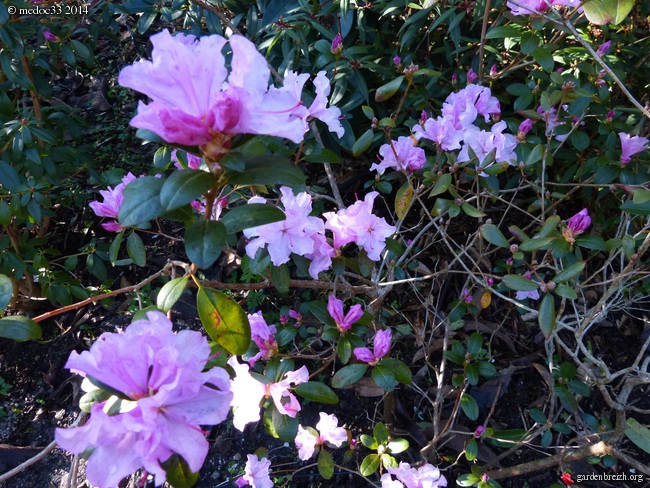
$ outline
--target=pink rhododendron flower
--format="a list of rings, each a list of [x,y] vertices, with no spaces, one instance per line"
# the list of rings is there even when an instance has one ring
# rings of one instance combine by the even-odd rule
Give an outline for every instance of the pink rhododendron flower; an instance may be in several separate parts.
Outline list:
[[[556,128],[565,124],[565,121],[558,121],[558,115],[554,107],[551,107],[549,111],[544,111],[541,106],[536,110],[542,116],[546,123],[546,127],[545,134],[547,137],[554,133]],[[567,138],[568,134],[563,134],[557,135],[556,133],[555,139],[561,142]],[[568,109],[568,105],[562,105],[562,110],[567,111]]]
[[[251,240],[246,246],[246,252],[253,260],[259,248],[267,247],[271,260],[275,266],[279,266],[289,261],[291,252],[302,256],[327,253],[321,252],[320,247],[325,246],[326,242],[319,240],[319,250],[316,249],[316,234],[324,234],[324,222],[320,219],[309,215],[312,210],[312,198],[305,192],[294,195],[292,189],[283,186],[280,190],[282,194],[280,201],[283,205],[287,218],[284,220],[244,230],[244,235]],[[251,199],[248,203],[259,203],[260,199]]]
[[[235,483],[237,486],[241,487],[249,485],[253,488],[272,488],[274,485],[271,479],[270,480],[269,469],[272,463],[266,458],[259,459],[256,454],[248,454],[245,469],[244,475],[238,479]]]
[[[421,148],[415,147],[416,142],[410,137],[405,137],[401,136],[397,141],[391,141],[391,143],[382,145],[379,150],[381,162],[378,164],[374,163],[369,170],[376,170],[379,174],[383,174],[386,169],[391,168],[407,173],[411,173],[420,169],[424,166],[426,160],[425,151]]]
[[[294,386],[309,381],[309,374],[305,365],[296,371],[291,371],[286,374],[284,379],[275,383],[263,384],[251,376],[248,364],[240,364],[234,356],[227,361],[235,372],[235,377],[231,381],[231,390],[233,394],[232,404],[234,417],[233,424],[238,430],[243,431],[246,424],[259,421],[261,402],[263,398],[272,398],[276,408],[282,414],[295,418],[301,407],[297,399],[290,391]]]
[[[100,217],[106,217],[118,219],[119,211],[123,202],[123,190],[128,184],[137,178],[130,171],[115,188],[108,187],[107,190],[100,190],[100,194],[103,198],[103,202],[95,201],[89,203],[89,205],[96,215]],[[102,227],[108,231],[113,232],[120,232],[123,228],[116,219],[114,221],[103,223]]]
[[[392,332],[389,330],[378,330],[375,335],[373,349],[372,353],[368,348],[355,348],[353,352],[356,358],[360,361],[373,365],[377,364],[380,360],[388,354],[392,338]]]
[[[212,142],[222,154],[232,136],[241,133],[270,135],[287,138],[297,143],[302,141],[307,128],[302,119],[291,116],[296,104],[293,94],[285,88],[269,89],[270,72],[265,59],[252,42],[237,34],[227,39],[217,35],[206,36],[198,39],[191,35],[179,34],[173,37],[166,29],[150,38],[153,45],[152,61],[142,60],[123,69],[118,77],[120,85],[131,88],[148,96],[152,102],[139,104],[138,113],[131,121],[132,126],[153,131],[168,142],[192,146],[201,146]],[[227,42],[232,52],[232,67],[229,74],[222,51]]]
[[[299,458],[304,461],[308,460],[313,456],[316,447],[328,443],[338,447],[348,440],[347,431],[343,428],[338,426],[338,418],[334,415],[329,415],[323,412],[319,412],[320,420],[316,425],[316,429],[318,432],[318,436],[313,435],[309,430],[305,429],[300,424],[295,440],[296,445],[299,450]]]
[[[530,119],[525,119],[519,126],[517,137],[519,140],[523,140],[528,132],[532,129],[534,121]]]
[[[538,290],[532,290],[530,291],[517,291],[515,298],[518,300],[522,300],[526,299],[539,300],[540,296]],[[532,274],[530,271],[526,271],[523,276],[524,278],[531,279]]]
[[[574,245],[576,237],[584,232],[591,224],[591,217],[589,216],[588,209],[585,208],[570,218],[567,222],[567,226],[562,231],[563,236],[567,242]]]
[[[646,150],[649,141],[647,138],[639,136],[630,136],[630,134],[624,133],[619,133],[619,137],[621,142],[622,148],[621,162],[623,166],[627,164],[631,161],[632,156]]]
[[[500,121],[492,126],[491,132],[489,132],[476,128],[466,130],[464,134],[465,142],[458,155],[457,162],[465,162],[470,160],[469,148],[471,147],[478,159],[480,165],[491,152],[495,150],[495,157],[494,162],[506,162],[511,165],[516,164],[517,158],[514,150],[518,143],[517,138],[510,134],[504,134],[503,132],[507,127],[505,121]],[[482,172],[480,176],[486,176]]]
[[[258,312],[254,314],[248,314],[248,317],[251,329],[251,338],[259,348],[259,352],[247,361],[252,367],[259,358],[269,359],[278,352],[278,345],[274,335],[277,331],[276,326],[274,325],[269,326],[263,317],[262,312]]]
[[[317,280],[320,272],[329,269],[332,263],[332,258],[336,255],[336,251],[329,243],[324,235],[320,234],[312,234],[312,238],[314,245],[314,251],[305,254],[305,257],[311,261],[309,268],[309,273],[311,277]]]
[[[447,482],[444,476],[440,473],[439,469],[428,463],[417,469],[412,467],[407,463],[401,462],[397,468],[388,468],[386,473],[381,476],[382,488],[438,488],[447,487]],[[393,480],[393,476],[397,478],[397,480]]]
[[[185,157],[187,164],[187,169],[200,169],[201,164],[203,159],[193,154],[189,153],[185,153]],[[174,166],[179,170],[185,169],[179,160],[177,155],[178,151],[173,149],[171,156],[171,160],[174,162]]]
[[[474,83],[478,78],[478,75],[470,68],[468,72],[467,73],[467,83],[470,84]]]
[[[200,469],[207,454],[209,445],[199,425],[216,425],[227,417],[232,397],[228,373],[222,367],[203,372],[210,354],[210,347],[206,339],[198,332],[186,330],[175,334],[170,321],[161,312],[148,312],[146,320],[135,321],[121,333],[103,333],[88,351],[72,353],[66,365],[68,369],[98,381],[119,392],[129,399],[120,413],[109,415],[109,400],[92,405],[90,420],[82,427],[56,430],[55,437],[61,447],[77,455],[92,449],[86,469],[87,478],[93,485],[102,488],[113,488],[127,475],[141,467],[154,474],[158,486],[166,480],[166,474],[160,465],[176,452],[184,459],[194,473]],[[87,390],[90,382],[84,381]]]
[[[350,307],[348,313],[344,316],[344,305],[342,301],[336,298],[334,294],[329,294],[327,309],[330,315],[334,320],[339,330],[344,332],[350,329],[354,323],[361,319],[363,312],[361,305],[357,304]]]
[[[331,230],[334,236],[334,247],[339,249],[348,243],[353,242],[366,251],[370,260],[379,261],[381,252],[385,249],[385,239],[394,233],[396,228],[390,225],[382,218],[378,217],[372,213],[373,203],[379,192],[369,192],[363,201],[358,201],[346,209],[340,210],[335,213],[331,212],[323,214],[326,219],[325,228]]]

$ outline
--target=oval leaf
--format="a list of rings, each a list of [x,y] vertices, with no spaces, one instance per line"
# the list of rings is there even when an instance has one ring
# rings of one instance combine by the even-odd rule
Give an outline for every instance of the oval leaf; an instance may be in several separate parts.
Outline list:
[[[243,355],[250,347],[251,335],[249,322],[245,311],[232,299],[213,289],[201,287],[197,294],[197,307],[201,321],[211,339],[226,349],[231,355]]]
[[[141,239],[137,233],[132,232],[127,239],[127,252],[129,256],[132,260],[134,264],[140,267],[144,267],[146,263],[146,252],[145,247]]]
[[[295,392],[304,398],[313,401],[329,404],[335,404],[339,401],[338,397],[332,389],[320,382],[309,381],[298,385],[294,388]]]
[[[0,336],[18,341],[22,341],[38,339],[42,336],[42,331],[39,324],[28,317],[16,315],[14,316],[6,317],[0,319]]]
[[[221,217],[220,221],[225,225],[229,234],[235,233],[246,229],[284,220],[286,216],[284,212],[278,208],[271,205],[261,204],[248,204],[231,209],[228,213]]]
[[[11,279],[4,275],[0,273],[0,311],[4,310],[8,306],[11,301],[13,294],[13,285]]]
[[[194,223],[187,227],[185,238],[185,246],[188,257],[198,268],[203,269],[210,267],[217,259],[221,253],[227,238],[227,231],[225,225],[219,221],[205,220]]]
[[[547,340],[549,338],[556,325],[556,318],[554,297],[550,294],[546,294],[540,303],[540,307],[538,313],[538,321],[541,329]]]
[[[539,284],[532,281],[532,280],[516,275],[507,275],[503,277],[504,284],[509,288],[516,291],[533,291],[539,289]]]
[[[375,102],[382,102],[392,97],[399,89],[404,78],[404,76],[400,76],[378,88],[375,94]]]
[[[471,420],[477,420],[479,413],[479,408],[477,403],[475,399],[469,394],[463,393],[461,400],[461,407],[466,416]]]
[[[334,473],[334,462],[331,455],[327,450],[321,449],[318,459],[318,469],[319,473],[324,479],[328,480],[332,478]]]
[[[167,482],[174,488],[190,488],[196,484],[200,473],[193,473],[184,459],[174,452],[170,458],[160,464],[167,476]]]
[[[164,285],[158,294],[156,300],[157,308],[164,312],[168,312],[178,300],[186,288],[190,276],[184,276],[186,277],[177,278],[170,281]]]
[[[499,247],[509,247],[509,243],[505,237],[497,227],[493,224],[485,224],[480,227],[480,233],[483,238],[488,242]]]
[[[181,171],[176,171],[170,175],[168,179],[163,184],[160,195],[160,201],[164,210],[169,211],[180,207],[200,198],[215,185],[216,180],[213,174],[206,171],[186,169]]]
[[[567,281],[580,275],[585,267],[586,263],[585,261],[580,261],[567,268],[561,272],[557,274],[553,280],[556,283],[561,283]]]
[[[352,151],[354,156],[358,156],[367,150],[370,146],[373,140],[373,129],[369,129],[361,135],[355,142],[353,146]]]
[[[399,188],[399,189],[396,195],[395,200],[395,211],[398,219],[403,219],[409,207],[414,194],[413,190],[408,181]]]
[[[293,187],[298,187],[304,185],[305,180],[305,176],[301,169],[286,158],[277,156],[266,156],[262,157],[257,157],[246,161],[244,170],[240,172],[235,171],[231,172],[227,171],[229,183],[239,186],[254,185],[285,185]]]
[[[126,227],[133,227],[146,222],[158,216],[163,213],[163,208],[159,198],[164,181],[162,179],[153,177],[143,177],[133,181],[126,186],[123,191],[124,200],[119,211],[119,222]]]
[[[335,374],[332,380],[332,387],[337,388],[343,388],[357,382],[360,378],[364,376],[368,366],[365,364],[353,364],[344,367]]]

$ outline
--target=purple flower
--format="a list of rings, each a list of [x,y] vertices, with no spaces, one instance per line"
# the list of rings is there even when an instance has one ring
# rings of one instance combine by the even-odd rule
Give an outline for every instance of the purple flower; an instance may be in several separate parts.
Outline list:
[[[135,321],[122,333],[103,333],[88,351],[72,353],[65,367],[122,393],[128,400],[124,400],[118,413],[111,412],[115,397],[92,406],[90,420],[82,427],[56,430],[55,437],[61,447],[75,454],[92,450],[85,473],[92,485],[104,488],[114,487],[128,474],[141,467],[154,474],[158,485],[165,481],[166,475],[160,464],[176,452],[186,461],[193,473],[201,468],[209,447],[200,425],[216,425],[227,417],[232,397],[228,373],[222,367],[203,372],[210,354],[210,347],[206,339],[198,332],[185,330],[175,334],[170,321],[161,312],[148,312],[146,320]],[[89,381],[84,381],[86,392],[94,388]]]
[[[444,476],[441,475],[439,469],[428,463],[417,469],[412,467],[407,463],[401,462],[397,468],[388,468],[386,473],[381,476],[382,488],[440,488],[447,487],[447,482]],[[399,481],[393,480],[394,475]]]
[[[490,68],[490,73],[489,73],[491,77],[496,78],[498,73],[496,65],[492,65],[491,70]]]
[[[455,73],[453,73],[451,78],[451,82],[453,86],[454,85],[457,84],[458,80],[458,75]]]
[[[470,292],[469,289],[465,288],[463,290],[463,299],[466,304],[471,304],[473,301],[473,297]]]
[[[119,232],[124,229],[117,221],[120,209],[124,199],[123,194],[123,190],[128,184],[137,178],[130,171],[115,188],[108,187],[107,190],[100,190],[100,194],[103,198],[103,202],[95,201],[89,203],[89,205],[96,215],[100,217],[107,217],[117,219],[110,222],[103,223],[102,227],[108,231],[113,232]]]
[[[272,488],[274,485],[272,480],[270,479],[269,470],[271,463],[267,458],[260,459],[254,454],[248,454],[245,466],[245,471],[243,476],[237,479],[234,483],[239,487],[250,485],[253,488]]]
[[[401,59],[399,55],[395,55],[393,59],[393,63],[398,67],[401,66],[402,59]]]
[[[392,332],[389,330],[377,330],[374,340],[373,349],[372,353],[368,348],[356,348],[352,351],[358,360],[375,366],[379,361],[389,353],[392,336]]]
[[[550,4],[554,3],[553,1],[543,0],[517,0],[520,5],[516,5],[508,0],[507,5],[510,9],[512,14],[516,16],[525,15],[535,15],[546,12],[548,9]]]
[[[317,446],[321,446],[327,443],[334,445],[336,447],[340,447],[348,438],[346,430],[342,427],[338,427],[338,418],[334,415],[329,415],[323,412],[319,412],[320,420],[316,425],[317,435],[314,434],[300,425],[295,440],[296,445],[299,450],[299,458],[304,461],[310,459],[313,455]]]
[[[342,333],[350,329],[354,323],[361,319],[363,312],[361,305],[357,304],[350,307],[348,313],[344,316],[344,305],[342,301],[336,298],[334,294],[329,294],[327,309],[330,315],[334,320],[338,328]]]
[[[348,243],[353,242],[366,251],[369,258],[374,261],[379,261],[381,253],[385,247],[385,239],[395,232],[395,227],[388,224],[385,219],[378,217],[372,213],[373,203],[379,192],[369,192],[363,201],[358,201],[346,209],[323,214],[326,219],[325,228],[333,232],[334,238],[334,248],[339,249]]]
[[[45,40],[52,42],[60,42],[60,38],[54,34],[50,31],[49,30],[45,30],[42,34]]]
[[[474,437],[476,438],[480,438],[485,431],[485,427],[483,425],[479,425],[475,430],[474,433]]]
[[[518,143],[517,138],[510,134],[502,134],[507,127],[505,121],[501,121],[493,125],[490,132],[480,130],[474,126],[468,129],[464,133],[465,142],[458,155],[457,162],[465,162],[470,160],[469,148],[471,147],[478,160],[480,166],[490,153],[495,150],[495,157],[494,162],[506,162],[512,166],[516,163],[517,157],[514,151]],[[482,172],[480,176],[486,176]],[[483,168],[490,166],[489,164]]]
[[[379,174],[383,174],[386,169],[392,168],[405,173],[411,173],[422,168],[426,161],[426,156],[424,150],[414,146],[418,143],[414,138],[408,137],[400,136],[397,141],[392,141],[388,144],[381,145],[379,152],[381,157],[380,164],[374,163],[370,168],[371,171],[376,170]]]
[[[337,33],[332,42],[331,47],[331,53],[335,55],[336,56],[340,55],[343,49],[343,41],[342,37],[340,33]]]
[[[293,116],[293,110],[297,108],[293,94],[285,88],[269,88],[270,72],[264,57],[248,39],[238,35],[231,36],[229,40],[217,35],[206,36],[199,39],[191,35],[179,34],[173,37],[166,29],[150,38],[153,45],[152,61],[142,60],[123,69],[118,77],[120,85],[131,88],[146,95],[152,100],[148,103],[139,102],[138,113],[131,121],[132,126],[150,130],[169,142],[191,146],[203,146],[203,153],[215,161],[228,149],[231,137],[240,133],[272,135],[287,138],[297,143],[302,141],[307,128],[305,121]],[[232,69],[228,74],[222,50],[227,42],[232,52]]]
[[[610,49],[612,44],[611,40],[604,42],[603,44],[599,46],[596,52],[601,57],[608,53]]]
[[[258,359],[262,358],[267,360],[274,356],[278,351],[278,345],[274,335],[277,331],[276,326],[274,325],[269,326],[266,322],[261,312],[258,312],[254,314],[248,314],[248,317],[251,329],[251,338],[259,348],[259,352],[247,361],[252,367]]]
[[[468,72],[467,73],[467,83],[470,84],[474,83],[478,78],[478,75],[470,68]]]
[[[631,160],[632,156],[646,150],[649,141],[647,138],[639,136],[631,136],[627,133],[619,133],[619,137],[621,141],[622,149],[621,162],[623,166],[627,165]]]
[[[585,208],[570,218],[567,222],[567,226],[562,231],[563,236],[567,242],[574,245],[576,237],[584,232],[591,224],[591,217],[590,217],[587,209]]]

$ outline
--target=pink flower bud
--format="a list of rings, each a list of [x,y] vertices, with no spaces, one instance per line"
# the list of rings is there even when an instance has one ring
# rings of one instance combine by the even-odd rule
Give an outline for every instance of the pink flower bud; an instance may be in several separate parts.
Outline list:
[[[525,119],[520,125],[518,131],[518,137],[523,138],[532,128],[534,123],[532,119]]]
[[[483,425],[479,425],[476,429],[474,433],[474,437],[476,438],[480,438],[484,432],[485,431],[485,427]]]
[[[458,80],[458,75],[455,73],[454,73],[451,78],[451,82],[453,86],[454,85],[457,84]]]
[[[497,66],[495,65],[493,65],[490,70],[490,76],[494,78],[497,77]]]
[[[53,42],[60,42],[60,38],[48,30],[47,30],[42,33],[42,34],[44,38],[48,41]]]
[[[331,52],[336,56],[337,56],[342,52],[343,48],[343,41],[342,36],[338,33],[337,33],[332,42],[331,47]]]
[[[467,73],[467,83],[470,84],[474,83],[478,78],[478,75],[470,68],[468,72]]]
[[[392,338],[392,332],[389,330],[378,330],[375,336],[374,343],[374,355],[377,360],[382,358],[387,355],[390,349],[391,342]]]
[[[393,59],[394,64],[399,67],[400,66],[402,61],[399,55],[395,55]]]
[[[575,237],[583,233],[591,224],[591,218],[588,213],[588,210],[585,208],[570,218],[567,222],[567,227],[562,230],[563,236],[568,243],[575,244]]]
[[[424,126],[429,117],[426,111],[424,110],[423,110],[420,117],[419,122],[421,126]]]

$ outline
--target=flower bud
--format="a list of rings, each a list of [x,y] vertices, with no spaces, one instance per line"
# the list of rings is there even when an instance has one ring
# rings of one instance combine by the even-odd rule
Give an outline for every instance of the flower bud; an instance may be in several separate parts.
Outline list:
[[[42,34],[44,38],[48,41],[53,42],[60,42],[60,38],[54,34],[50,31],[49,30],[45,30]]]
[[[601,57],[605,55],[610,50],[612,43],[611,39],[610,41],[606,41],[606,42],[599,46],[596,52]]]
[[[478,75],[470,68],[468,72],[467,73],[467,83],[470,84],[474,83],[478,78]]]
[[[452,85],[456,85],[458,82],[458,75],[455,73],[454,73],[451,78],[451,81]]]
[[[336,56],[340,55],[343,49],[343,41],[342,37],[340,33],[337,33],[332,42],[331,47],[331,53],[335,55]]]
[[[400,67],[402,61],[399,55],[395,55],[393,59],[393,63],[398,67]]]
[[[494,78],[496,78],[498,73],[496,65],[493,65],[490,70],[490,76]]]

